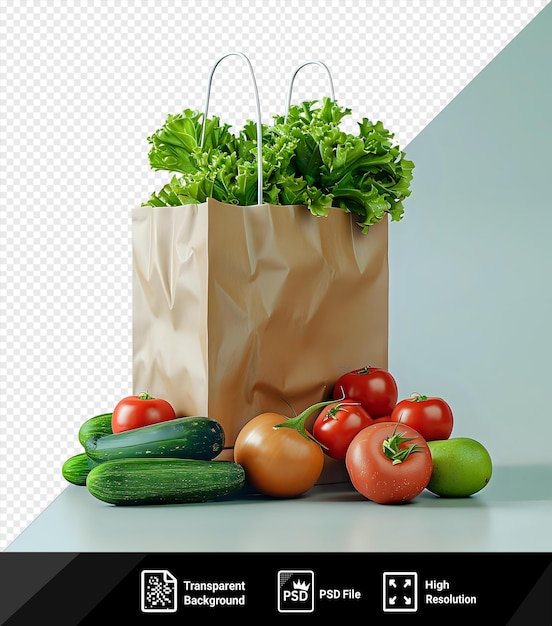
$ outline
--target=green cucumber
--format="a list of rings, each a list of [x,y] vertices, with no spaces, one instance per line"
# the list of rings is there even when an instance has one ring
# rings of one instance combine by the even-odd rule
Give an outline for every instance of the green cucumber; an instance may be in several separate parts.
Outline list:
[[[70,483],[80,486],[84,486],[86,483],[86,479],[91,469],[99,464],[89,458],[87,454],[83,452],[74,455],[68,458],[62,465],[62,475]]]
[[[79,430],[78,437],[80,443],[83,447],[88,438],[94,435],[105,435],[112,434],[112,413],[106,413],[104,414],[98,415],[87,420],[82,424]]]
[[[86,482],[87,490],[96,498],[107,503],[117,505],[141,505],[178,504],[204,502],[230,495],[240,490],[245,485],[245,472],[242,466],[232,461],[220,460],[211,461],[192,459],[166,458],[135,458],[107,461],[99,464],[89,472]]]
[[[225,435],[222,425],[217,421],[208,417],[196,416],[192,417],[182,417],[109,435],[94,435],[86,440],[84,445],[87,455],[97,462],[102,462],[127,458],[155,458],[166,457],[205,460],[211,460],[221,453],[225,442]]]

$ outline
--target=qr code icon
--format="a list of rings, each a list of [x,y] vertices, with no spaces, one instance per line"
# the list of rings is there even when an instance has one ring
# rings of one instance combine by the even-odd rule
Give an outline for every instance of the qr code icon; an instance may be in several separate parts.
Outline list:
[[[141,608],[142,612],[155,613],[177,612],[177,580],[168,570],[162,569],[155,570],[143,570],[141,573]]]

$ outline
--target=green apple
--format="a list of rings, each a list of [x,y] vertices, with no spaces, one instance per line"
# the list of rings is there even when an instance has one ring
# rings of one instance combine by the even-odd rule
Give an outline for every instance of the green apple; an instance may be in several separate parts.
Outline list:
[[[427,489],[436,495],[444,497],[467,497],[478,492],[486,486],[491,479],[492,471],[492,462],[489,452],[481,443],[473,439],[464,437],[458,437],[444,440],[435,440],[427,442],[431,452],[433,463],[433,471]]]

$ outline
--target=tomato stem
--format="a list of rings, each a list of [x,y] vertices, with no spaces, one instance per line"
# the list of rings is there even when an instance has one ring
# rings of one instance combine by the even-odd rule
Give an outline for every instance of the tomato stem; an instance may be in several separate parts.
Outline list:
[[[146,392],[141,392],[143,393],[138,394],[138,399],[143,400],[144,400],[155,399]]]
[[[337,401],[333,399],[328,401],[316,403],[310,406],[301,413],[293,418],[289,418],[284,422],[273,426],[274,429],[283,428],[283,427],[297,430],[297,432],[307,439],[317,444],[326,450],[327,447],[316,439],[309,433],[306,431],[305,424],[310,415],[317,410],[319,410]]]
[[[415,402],[419,402],[427,400],[429,398],[425,395],[423,395],[415,392],[411,394],[410,399]]]
[[[398,434],[397,431],[398,422],[393,430],[393,434],[385,439],[382,444],[383,452],[392,462],[393,465],[403,462],[409,457],[411,453],[418,451],[420,448],[416,443],[402,448],[400,446],[406,442],[413,440],[414,438],[404,437],[404,432]]]
[[[351,401],[349,402],[340,402],[326,412],[327,413],[325,414],[334,419],[337,414],[344,406],[360,406],[361,404],[360,402],[356,401]]]

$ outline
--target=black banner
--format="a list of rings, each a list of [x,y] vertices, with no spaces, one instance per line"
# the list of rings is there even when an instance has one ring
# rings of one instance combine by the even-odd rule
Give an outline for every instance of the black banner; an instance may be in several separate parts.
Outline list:
[[[6,553],[0,553],[0,625],[25,626],[51,618],[58,625],[98,624],[122,616],[132,624],[187,623],[192,619],[240,617],[268,617],[273,622],[296,614],[303,621],[362,615],[366,624],[443,624],[453,617],[464,619],[491,617],[493,626],[525,626],[529,623],[552,624],[552,554],[495,553],[151,553]]]

